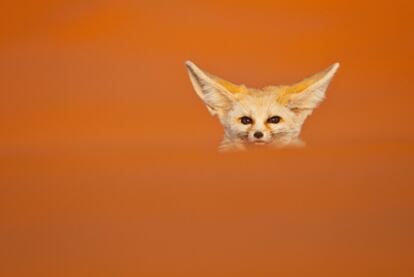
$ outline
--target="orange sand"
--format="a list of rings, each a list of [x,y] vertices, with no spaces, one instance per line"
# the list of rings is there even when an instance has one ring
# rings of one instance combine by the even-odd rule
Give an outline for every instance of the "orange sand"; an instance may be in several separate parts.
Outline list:
[[[100,276],[197,276],[312,276],[347,277],[414,276],[414,180],[413,75],[413,4],[408,1],[303,1],[155,1],[8,1],[0,6],[0,276]],[[260,149],[245,153],[221,154],[215,153],[223,132],[217,120],[211,116],[193,91],[183,65],[189,58],[205,69],[230,81],[258,87],[295,82],[339,60],[341,66],[329,89],[327,99],[306,122],[302,137],[308,144],[307,148],[268,151]]]

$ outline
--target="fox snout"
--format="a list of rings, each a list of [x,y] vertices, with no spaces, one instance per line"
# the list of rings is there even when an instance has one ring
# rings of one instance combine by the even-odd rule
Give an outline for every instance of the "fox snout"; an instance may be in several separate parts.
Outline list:
[[[263,137],[263,133],[259,131],[256,131],[253,135],[255,138],[260,139]]]
[[[260,130],[257,129],[250,131],[247,138],[250,143],[266,143],[271,141],[271,135],[269,131],[265,130]]]

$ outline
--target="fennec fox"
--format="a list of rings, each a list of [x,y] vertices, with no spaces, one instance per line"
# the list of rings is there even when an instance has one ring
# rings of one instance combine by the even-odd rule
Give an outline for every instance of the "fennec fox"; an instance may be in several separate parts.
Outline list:
[[[292,85],[268,86],[261,89],[249,88],[244,85],[237,85],[217,77],[202,70],[189,60],[186,64],[191,81],[195,91],[206,105],[211,114],[218,117],[224,128],[224,138],[219,148],[223,151],[232,150],[244,150],[250,145],[265,145],[278,147],[289,146],[300,146],[305,144],[299,138],[302,126],[305,120],[325,97],[325,93],[331,80],[339,66],[337,62],[325,70]]]

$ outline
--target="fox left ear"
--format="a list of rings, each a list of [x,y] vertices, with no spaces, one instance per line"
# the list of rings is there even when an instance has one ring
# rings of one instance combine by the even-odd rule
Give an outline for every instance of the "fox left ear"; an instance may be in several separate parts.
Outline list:
[[[232,104],[236,101],[235,94],[245,92],[247,87],[243,86],[239,86],[232,83],[224,80],[202,70],[193,63],[191,61],[187,61],[186,64],[190,78],[194,89],[197,94],[204,102],[212,115],[220,115],[231,108]]]
[[[329,84],[336,72],[339,67],[339,63],[335,63],[328,68],[316,74],[288,87],[283,91],[279,97],[278,101],[294,111],[307,111],[311,112],[324,99],[326,91],[329,85]]]

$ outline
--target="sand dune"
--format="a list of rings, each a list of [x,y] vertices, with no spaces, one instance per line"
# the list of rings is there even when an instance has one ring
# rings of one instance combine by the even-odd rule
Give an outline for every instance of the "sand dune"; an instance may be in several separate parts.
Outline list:
[[[27,1],[3,3],[0,12],[0,276],[377,276],[413,276],[414,138],[411,85],[413,60],[411,4],[394,0],[393,5],[353,1],[342,4],[324,1],[298,1],[294,4],[259,1],[209,1],[205,3],[148,1]],[[337,61],[342,65],[329,89],[327,98],[305,124],[302,136],[307,143],[307,148],[274,150],[256,149],[248,152],[220,154],[216,151],[223,131],[216,119],[211,117],[192,89],[183,65],[190,58],[208,70],[235,82],[257,87],[294,82]]]

